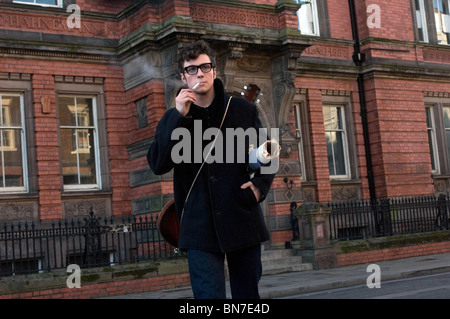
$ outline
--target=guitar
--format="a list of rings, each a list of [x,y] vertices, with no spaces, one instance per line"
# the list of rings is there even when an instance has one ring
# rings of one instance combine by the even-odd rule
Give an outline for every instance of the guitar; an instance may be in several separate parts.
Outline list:
[[[180,230],[180,225],[176,211],[175,206],[175,202],[173,199],[167,203],[159,214],[157,223],[158,229],[161,234],[166,241],[174,247],[178,247],[178,243]]]

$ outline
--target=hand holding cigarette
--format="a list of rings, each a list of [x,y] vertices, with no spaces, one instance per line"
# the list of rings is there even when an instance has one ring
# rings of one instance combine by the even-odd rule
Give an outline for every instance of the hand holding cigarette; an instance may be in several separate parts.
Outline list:
[[[182,89],[178,95],[175,100],[176,105],[176,109],[182,114],[180,115],[186,116],[190,109],[191,104],[196,102],[196,95],[194,91],[193,91],[200,83],[200,82],[196,84],[195,84],[193,88],[191,89]]]

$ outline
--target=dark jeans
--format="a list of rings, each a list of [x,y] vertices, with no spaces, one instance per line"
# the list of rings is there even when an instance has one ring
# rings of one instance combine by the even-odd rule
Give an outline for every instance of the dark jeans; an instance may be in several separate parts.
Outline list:
[[[195,299],[226,299],[225,277],[224,264],[225,254],[221,253],[215,253],[197,250],[188,250],[187,252],[191,284]],[[226,255],[229,272],[231,293],[233,299],[260,299],[258,285],[262,273],[261,256],[261,245],[230,253]]]

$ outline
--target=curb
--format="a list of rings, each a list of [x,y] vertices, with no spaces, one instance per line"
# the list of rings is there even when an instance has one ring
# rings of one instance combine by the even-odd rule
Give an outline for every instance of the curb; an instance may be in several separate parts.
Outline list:
[[[260,295],[262,299],[268,299],[285,298],[291,296],[308,293],[318,292],[333,289],[343,288],[361,285],[366,285],[367,276],[361,276],[346,280],[340,280],[301,286],[296,286],[280,288],[273,287],[260,290]],[[450,266],[441,266],[443,267],[430,268],[418,270],[395,273],[381,274],[382,281],[388,281],[412,278],[423,276],[450,272]]]

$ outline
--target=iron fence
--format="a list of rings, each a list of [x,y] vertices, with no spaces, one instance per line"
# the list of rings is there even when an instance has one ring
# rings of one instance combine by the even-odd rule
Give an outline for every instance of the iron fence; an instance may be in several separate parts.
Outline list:
[[[45,272],[56,269],[66,269],[68,265],[75,264],[86,268],[161,259],[181,256],[161,236],[157,228],[156,218],[150,217],[102,218],[96,217],[91,210],[89,218],[74,220],[62,220],[54,221],[49,224],[29,222],[5,223],[0,228],[0,276],[9,276],[17,274]]]
[[[330,203],[331,212],[330,217],[330,236],[332,240],[347,240],[396,235],[415,233],[446,229],[449,229],[449,197],[445,195],[440,195],[439,197],[433,196],[382,199],[374,201],[367,200]]]

